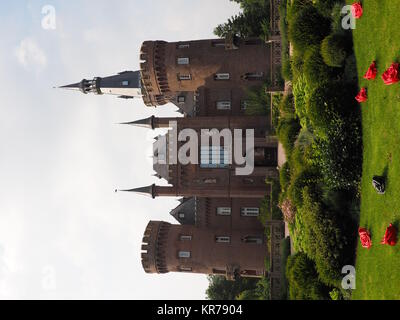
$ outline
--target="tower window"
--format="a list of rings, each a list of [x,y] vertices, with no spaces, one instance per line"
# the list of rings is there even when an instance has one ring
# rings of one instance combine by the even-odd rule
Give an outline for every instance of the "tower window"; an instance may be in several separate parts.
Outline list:
[[[242,237],[242,241],[245,243],[260,244],[264,243],[263,242],[263,238],[260,236],[247,236],[243,238]]]
[[[214,77],[215,80],[229,80],[230,78],[230,74],[228,73],[216,73]]]
[[[177,64],[180,65],[188,65],[189,63],[189,58],[187,57],[180,57],[182,58],[177,58]]]
[[[253,73],[247,73],[241,77],[243,78],[241,79],[248,80],[262,80],[264,76],[264,73],[262,72],[257,72]]]
[[[242,110],[246,110],[248,106],[249,102],[246,100],[242,100],[241,103],[241,108]]]
[[[178,96],[177,98],[177,102],[181,104],[181,103],[185,103],[185,96]]]
[[[225,40],[216,40],[212,41],[212,46],[215,47],[225,47]]]
[[[226,270],[218,269],[212,269],[212,273],[215,274],[222,274],[220,275],[226,274]]]
[[[245,45],[258,45],[262,44],[262,43],[261,39],[249,39],[245,41]]]
[[[231,101],[217,101],[216,105],[218,110],[230,110],[231,108]]]
[[[216,236],[215,241],[218,243],[230,243],[230,237],[228,236]]]
[[[231,208],[229,207],[218,207],[217,210],[217,215],[224,216],[230,216],[231,214]]]
[[[188,43],[180,43],[182,44],[178,44],[177,47],[179,49],[185,49],[190,47],[190,44]]]
[[[124,80],[123,82],[122,80],[122,86],[128,86],[129,85],[129,81],[128,80]]]
[[[189,74],[179,74],[178,77],[178,79],[182,81],[185,80],[191,80],[191,75]]]
[[[245,208],[241,208],[241,216],[246,217],[255,217],[259,216],[260,211],[259,208],[255,207],[243,207]]]
[[[191,267],[181,266],[179,267],[179,271],[186,272],[192,272],[192,268]]]
[[[180,237],[180,241],[190,241],[192,240],[192,236],[190,235],[181,235]]]
[[[230,150],[223,147],[203,146],[200,151],[200,167],[205,168],[223,168],[228,166],[230,157],[229,158],[229,154]]]
[[[189,251],[179,251],[178,256],[180,258],[190,258],[191,256],[191,252]]]
[[[185,218],[185,214],[183,213],[179,213],[178,216],[180,219],[184,219]]]

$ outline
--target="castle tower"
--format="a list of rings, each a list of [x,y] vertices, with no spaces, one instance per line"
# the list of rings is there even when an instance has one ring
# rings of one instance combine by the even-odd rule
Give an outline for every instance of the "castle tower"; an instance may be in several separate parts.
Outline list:
[[[139,71],[125,71],[119,73],[116,75],[100,78],[102,77],[96,77],[92,80],[88,80],[84,79],[80,82],[60,87],[60,88],[65,89],[80,91],[85,94],[89,93],[93,93],[99,95],[106,94],[115,95],[121,98],[129,99],[142,96],[141,87],[141,80]]]
[[[245,88],[262,85],[270,76],[271,66],[271,49],[270,44],[265,44],[259,39],[231,39],[217,39],[177,42],[153,41],[145,41],[141,48],[140,60],[144,61],[140,64],[143,87],[143,98],[146,106],[152,106],[162,105],[168,102],[173,102],[177,104],[187,104],[189,100],[194,101],[193,93],[198,94],[200,88],[212,89],[208,94],[212,96],[219,95],[221,99],[225,95],[225,102],[234,88],[237,95],[242,95]],[[215,93],[212,91],[220,91]]]
[[[225,275],[229,279],[234,279],[239,276],[246,277],[262,277],[265,273],[265,267],[264,262],[268,252],[265,237],[262,229],[233,230],[228,228],[197,228],[191,225],[173,225],[166,222],[150,221],[144,233],[141,258],[144,270],[148,273],[189,272],[193,273]]]

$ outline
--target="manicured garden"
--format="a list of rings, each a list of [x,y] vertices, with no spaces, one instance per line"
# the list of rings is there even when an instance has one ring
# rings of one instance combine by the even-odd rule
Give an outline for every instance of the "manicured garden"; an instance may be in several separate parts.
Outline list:
[[[310,1],[304,0],[282,1],[281,16],[284,12],[284,19],[281,23],[281,31],[293,47],[289,55],[289,49],[283,50],[283,77],[292,83],[292,93],[283,98],[280,107],[280,117],[277,129],[278,136],[285,149],[288,162],[281,168],[280,175],[281,189],[280,202],[285,219],[289,224],[290,233],[296,254],[288,258],[287,275],[290,299],[348,299],[351,293],[342,289],[342,266],[354,264],[359,214],[360,192],[362,165],[362,139],[360,106],[354,98],[358,91],[356,61],[353,52],[351,31],[345,30],[341,27],[341,12],[344,2],[327,0]]]
[[[361,204],[360,225],[369,229],[372,237],[372,248],[366,249],[358,245],[356,263],[356,288],[353,292],[352,299],[400,299],[400,244],[393,247],[380,245],[380,242],[389,223],[393,223],[399,228],[400,213],[400,85],[396,84],[389,86],[384,85],[380,75],[394,62],[399,61],[400,55],[400,30],[399,26],[400,16],[400,1],[396,0],[387,1],[373,0],[363,0],[363,17],[357,20],[356,28],[353,32],[354,48],[357,64],[359,87],[366,87],[369,99],[361,105],[363,134],[363,169],[361,191]],[[371,185],[371,180],[374,175],[387,175],[387,189],[385,195],[378,195]],[[363,76],[372,60],[376,60],[378,72],[377,78],[372,81],[363,80]],[[353,2],[347,1],[348,5]]]

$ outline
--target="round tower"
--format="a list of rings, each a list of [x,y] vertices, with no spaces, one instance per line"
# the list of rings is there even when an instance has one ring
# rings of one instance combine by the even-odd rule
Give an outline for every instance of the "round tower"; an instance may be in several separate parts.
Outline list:
[[[143,62],[141,64],[141,72],[143,99],[146,105],[151,106],[163,105],[176,97],[178,93],[187,92],[195,92],[201,87],[209,87],[214,89],[235,88],[244,88],[250,86],[263,84],[271,70],[270,65],[271,49],[270,44],[265,44],[259,39],[213,39],[177,42],[153,41],[146,41],[142,44],[140,58]]]
[[[225,275],[229,279],[233,279],[239,276],[248,277],[262,277],[265,273],[265,267],[264,262],[268,252],[262,228],[258,228],[239,230],[234,230],[227,228],[200,228],[193,225],[173,225],[166,222],[150,221],[144,234],[142,250],[142,264],[146,273],[184,272]]]

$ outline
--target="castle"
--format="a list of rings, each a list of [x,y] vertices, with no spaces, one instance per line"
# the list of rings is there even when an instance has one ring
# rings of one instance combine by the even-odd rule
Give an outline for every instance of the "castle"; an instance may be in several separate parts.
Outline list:
[[[84,93],[109,94],[126,99],[141,97],[147,106],[154,107],[170,103],[175,104],[184,117],[170,118],[152,117],[126,123],[151,129],[170,128],[168,135],[158,137],[154,145],[154,170],[158,178],[166,180],[170,186],[153,185],[124,191],[148,195],[152,197],[180,197],[180,204],[170,213],[179,222],[175,224],[158,221],[150,221],[144,233],[141,258],[144,270],[149,273],[186,272],[224,275],[231,280],[239,276],[248,277],[261,277],[265,275],[265,259],[273,248],[267,246],[264,227],[259,219],[261,203],[271,190],[265,179],[277,177],[278,153],[278,141],[272,132],[271,115],[250,115],[246,112],[248,89],[259,88],[267,82],[269,92],[282,91],[282,86],[274,80],[275,68],[274,53],[275,47],[273,42],[265,42],[260,39],[242,39],[232,36],[225,39],[215,39],[177,42],[145,41],[141,48],[140,56],[141,62],[139,71],[127,71],[111,76],[102,78],[98,77],[62,87],[67,89],[78,90]],[[178,149],[185,145],[186,140],[176,136],[184,129],[190,129],[202,136],[202,130],[209,129],[210,140],[214,129],[246,132],[251,129],[254,136],[253,145],[249,146],[244,136],[238,138],[246,147],[239,152],[246,157],[251,152],[253,159],[251,174],[238,175],[236,170],[244,165],[227,161],[236,151],[236,145],[225,144],[230,138],[224,135],[216,136],[224,141],[223,146],[200,145],[196,150],[189,151],[198,155],[199,163],[183,163],[170,160],[177,157]],[[275,224],[279,231],[283,224],[279,222]],[[170,126],[175,126],[174,134]]]

